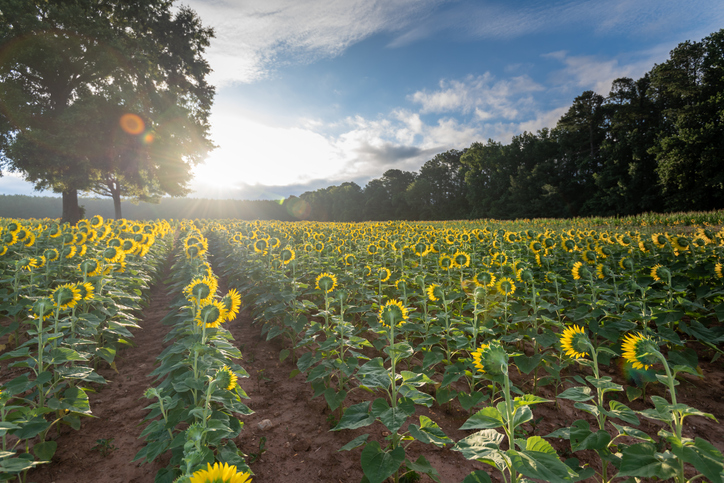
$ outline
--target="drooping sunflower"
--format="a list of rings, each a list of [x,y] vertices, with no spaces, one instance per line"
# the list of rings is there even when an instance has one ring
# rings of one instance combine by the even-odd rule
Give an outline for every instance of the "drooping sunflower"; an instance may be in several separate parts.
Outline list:
[[[378,246],[373,243],[372,243],[367,246],[367,253],[371,255],[374,255],[378,253]]]
[[[229,466],[228,463],[222,463],[217,462],[213,466],[209,463],[207,463],[207,469],[201,469],[195,472],[191,476],[189,483],[248,483],[251,481],[251,477],[249,473],[243,473],[237,472],[236,466]]]
[[[664,267],[660,264],[658,264],[651,268],[650,276],[656,281],[668,280],[671,275],[668,269]]]
[[[511,295],[516,291],[516,286],[512,279],[508,277],[502,277],[496,284],[496,288],[498,292],[502,295]]]
[[[716,275],[719,279],[724,278],[723,269],[722,263],[717,263],[714,268]]]
[[[92,300],[94,292],[94,287],[89,281],[84,283],[76,283],[76,287],[79,291],[81,295],[81,299],[85,301]]]
[[[379,315],[379,320],[382,325],[388,328],[392,326],[398,326],[404,324],[408,319],[408,310],[400,300],[389,300],[385,305],[380,308]]]
[[[75,307],[82,297],[79,289],[73,284],[68,283],[56,287],[51,294],[51,298],[54,303],[54,307],[59,307],[59,310],[63,310]]]
[[[231,391],[237,386],[238,376],[232,372],[230,368],[226,365],[225,365],[217,371],[215,378],[220,386],[224,388],[229,391]]]
[[[291,262],[295,259],[295,251],[290,247],[286,247],[280,251],[280,257],[282,261],[285,265],[290,263]]]
[[[46,260],[45,256],[41,255],[34,258],[37,264],[37,268],[41,268],[45,266],[46,262]]]
[[[344,256],[344,261],[345,265],[349,266],[354,264],[356,262],[356,258],[355,255],[351,254],[348,254]]]
[[[259,239],[254,242],[253,247],[255,252],[263,255],[267,253],[268,244],[267,240],[263,239]]]
[[[628,334],[623,340],[622,346],[623,356],[626,361],[632,364],[634,369],[642,369],[646,370],[653,366],[658,360],[654,354],[658,349],[657,345],[651,337],[642,335],[640,332],[636,334]]]
[[[439,260],[439,266],[444,269],[449,269],[454,267],[454,262],[452,258],[450,256],[446,255],[442,255]]]
[[[214,300],[210,298],[201,302],[199,311],[196,318],[196,321],[199,325],[206,324],[206,328],[216,328],[220,327],[222,323],[226,321],[227,313],[225,306],[220,300]]]
[[[508,355],[503,348],[499,341],[492,340],[490,343],[481,345],[478,349],[471,354],[473,359],[473,364],[478,371],[482,373],[487,373],[493,375],[499,375],[507,372],[508,360]]]
[[[99,215],[96,215],[91,218],[90,222],[90,226],[95,229],[98,229],[104,222],[103,217]]]
[[[118,263],[123,255],[123,251],[118,248],[119,247],[110,246],[102,252],[103,259],[108,263]]]
[[[632,270],[633,268],[633,263],[631,259],[626,257],[622,257],[619,261],[619,268],[620,266],[622,270]]]
[[[407,281],[403,278],[399,278],[395,283],[395,288],[399,290],[403,290],[403,291],[407,289]]]
[[[35,268],[37,268],[37,263],[35,259],[31,257],[26,257],[28,258],[23,258],[19,260],[18,259],[17,266],[22,270],[27,271],[31,271]]]
[[[336,287],[337,283],[337,279],[335,275],[326,272],[322,272],[316,279],[316,288],[323,291],[327,293],[331,292]]]
[[[426,292],[430,301],[435,302],[444,298],[444,294],[443,290],[441,286],[437,284],[432,284],[426,288]]]
[[[566,328],[561,335],[561,346],[565,354],[574,359],[582,358],[588,355],[589,347],[590,342],[582,327],[575,325]]]
[[[23,242],[24,246],[26,247],[30,247],[34,245],[36,238],[35,234],[31,232],[28,232],[28,234]]]
[[[236,289],[232,288],[221,300],[227,312],[227,320],[231,321],[235,319],[239,312],[240,307],[241,303],[241,296]]]
[[[582,274],[583,262],[578,261],[574,263],[572,270],[572,275],[575,281],[576,280],[580,280]]]

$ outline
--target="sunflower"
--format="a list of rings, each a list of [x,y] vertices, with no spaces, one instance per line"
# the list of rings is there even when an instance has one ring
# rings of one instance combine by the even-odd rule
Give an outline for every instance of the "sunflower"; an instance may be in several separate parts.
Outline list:
[[[3,246],[0,250],[0,256],[1,256],[5,255],[8,251],[8,246]]]
[[[572,270],[572,275],[575,281],[576,280],[580,280],[585,273],[587,272],[583,266],[583,262],[578,261],[574,263]]]
[[[31,247],[35,243],[36,237],[34,233],[30,232],[28,232],[28,234],[23,242],[24,246],[27,247]]]
[[[103,217],[99,215],[96,215],[91,218],[90,222],[90,226],[95,229],[99,228],[103,225],[104,221]]]
[[[209,298],[201,302],[199,311],[195,320],[200,325],[206,323],[206,328],[218,328],[226,320],[227,312],[224,304],[219,300],[214,300]]]
[[[494,286],[496,280],[496,276],[487,271],[483,271],[478,273],[475,277],[475,281],[478,285],[491,288]]]
[[[123,252],[118,247],[110,246],[102,252],[103,259],[108,263],[115,263],[119,262],[123,255]]]
[[[444,269],[449,269],[454,267],[454,261],[450,256],[446,255],[442,255],[439,260],[439,266]]]
[[[590,342],[582,327],[575,325],[574,326],[566,328],[561,335],[561,346],[565,354],[574,359],[582,358],[588,355],[589,346]]]
[[[623,340],[622,346],[623,356],[626,361],[632,364],[634,369],[641,369],[648,370],[651,366],[658,361],[654,353],[658,353],[658,347],[650,336],[644,336],[640,333],[637,334],[629,334]]]
[[[626,269],[632,270],[633,268],[633,263],[630,258],[624,257],[622,257],[619,261],[618,263],[622,270],[628,270]]]
[[[502,295],[511,295],[516,291],[516,286],[512,279],[508,277],[502,277],[496,284],[496,288],[498,292]]]
[[[533,240],[529,245],[529,249],[533,252],[537,254],[538,253],[543,249],[543,245],[538,241],[537,240]]]
[[[240,294],[236,290],[232,288],[221,300],[227,312],[227,320],[232,321],[238,315],[241,303],[241,298]]]
[[[724,278],[724,275],[722,269],[722,263],[717,263],[714,268],[716,275],[719,278]]]
[[[34,270],[32,269],[37,268],[37,263],[35,259],[36,258],[29,257],[27,258],[23,258],[19,260],[18,259],[17,266],[19,267],[23,270],[28,272]]]
[[[500,375],[507,372],[508,360],[508,356],[499,341],[491,341],[490,343],[481,345],[477,350],[472,353],[473,364],[478,371],[482,373],[487,373],[493,375]]]
[[[419,257],[423,257],[429,253],[430,249],[427,245],[427,243],[420,242],[416,242],[412,247],[412,249],[413,253]]]
[[[295,251],[290,247],[286,247],[281,251],[280,255],[281,259],[285,265],[289,263],[295,259]]]
[[[656,281],[661,281],[664,279],[669,279],[671,275],[668,269],[664,267],[659,263],[652,268],[650,272],[650,276]]]
[[[374,243],[367,245],[367,253],[371,255],[374,255],[378,253],[378,247]]]
[[[444,297],[444,293],[441,286],[437,284],[431,284],[426,290],[426,292],[430,301],[435,302],[442,299]]]
[[[356,258],[355,255],[351,254],[348,254],[344,256],[344,261],[345,265],[349,266],[354,264],[356,262]]]
[[[46,263],[46,258],[42,255],[35,257],[34,258],[37,263],[37,268],[42,268]]]
[[[470,263],[470,255],[466,253],[461,251],[457,251],[453,256],[454,265],[461,268],[465,267],[469,267]]]
[[[75,307],[82,297],[79,289],[73,284],[68,283],[58,286],[51,294],[51,298],[54,303],[54,307],[59,307],[59,310],[63,310]]]
[[[76,283],[76,287],[79,291],[81,295],[81,299],[85,301],[92,300],[94,291],[94,286],[88,282],[83,283]]]
[[[603,264],[599,263],[596,268],[596,272],[597,278],[602,279],[603,279],[610,273],[610,269]]]
[[[318,241],[316,242],[315,242],[313,246],[314,250],[320,253],[324,250],[325,246],[324,242]]]
[[[253,247],[255,252],[264,255],[267,253],[268,244],[267,240],[263,239],[259,239],[254,242]]]
[[[188,483],[247,483],[251,482],[251,477],[249,473],[239,473],[234,465],[229,466],[228,463],[222,463],[217,462],[213,466],[207,462],[207,469],[201,469],[193,473]]]
[[[380,282],[386,282],[390,279],[391,274],[390,270],[385,267],[382,267],[377,270],[377,276]]]
[[[55,238],[59,237],[62,233],[62,231],[59,225],[55,223],[50,226],[50,227],[47,232],[50,238]]]
[[[195,278],[185,287],[183,291],[188,301],[201,304],[211,299],[214,295],[218,286],[217,279],[207,276],[202,278]]]
[[[332,274],[326,272],[322,272],[316,279],[316,288],[326,293],[331,292],[336,287],[337,283],[337,278]]]
[[[78,267],[80,271],[86,273],[88,276],[93,277],[102,274],[102,267],[100,262],[96,259],[89,258],[83,261]]]
[[[62,256],[66,259],[71,259],[76,255],[77,251],[77,249],[75,245],[66,245],[62,250]]]
[[[392,326],[398,326],[404,324],[408,319],[408,309],[398,300],[390,300],[385,305],[380,308],[379,315],[379,320],[382,325],[388,328]]]
[[[229,391],[231,391],[237,386],[238,376],[232,372],[230,368],[226,364],[222,368],[217,371],[215,378],[217,382],[222,387]]]
[[[372,270],[370,266],[369,265],[365,265],[365,266],[363,269],[364,276],[367,277],[371,276],[372,272]]]

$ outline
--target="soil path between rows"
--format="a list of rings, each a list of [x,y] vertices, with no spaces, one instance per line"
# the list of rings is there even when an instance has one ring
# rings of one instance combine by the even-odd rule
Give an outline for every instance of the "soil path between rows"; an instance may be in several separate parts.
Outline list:
[[[142,420],[148,412],[145,408],[153,401],[144,398],[144,392],[153,385],[153,379],[147,376],[155,367],[156,358],[166,346],[163,341],[170,328],[161,324],[161,319],[168,314],[172,297],[163,281],[170,276],[171,256],[170,254],[159,282],[151,287],[150,304],[142,312],[139,329],[132,329],[134,346],[119,350],[115,360],[117,372],[105,364],[96,371],[108,381],[106,385],[95,385],[96,392],[89,395],[90,405],[94,418],[84,418],[79,432],[64,426],[60,438],[55,430],[51,431],[51,436],[58,444],[58,449],[50,464],[42,465],[28,474],[28,482],[43,483],[76,483],[87,482],[122,483],[142,483],[153,482],[156,472],[167,464],[169,457],[161,457],[151,464],[131,463],[136,454],[144,445],[144,440],[138,438],[145,427]],[[109,451],[102,452],[98,440],[109,442]]]

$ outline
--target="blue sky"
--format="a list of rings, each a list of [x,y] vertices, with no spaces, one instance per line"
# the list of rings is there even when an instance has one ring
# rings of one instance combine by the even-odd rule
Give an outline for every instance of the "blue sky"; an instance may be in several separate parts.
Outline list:
[[[206,54],[213,70],[210,81],[218,87],[211,118],[213,141],[218,145],[203,165],[196,167],[193,197],[256,199],[276,199],[352,180],[362,185],[392,168],[414,171],[440,151],[468,148],[472,142],[493,139],[507,143],[514,134],[553,126],[578,94],[590,89],[607,96],[612,80],[623,76],[637,78],[668,57],[670,50],[684,40],[699,40],[724,26],[724,4],[719,0],[602,0],[588,1],[388,0],[191,0],[185,1],[217,34]],[[0,193],[38,194],[20,176],[6,174],[0,181]]]

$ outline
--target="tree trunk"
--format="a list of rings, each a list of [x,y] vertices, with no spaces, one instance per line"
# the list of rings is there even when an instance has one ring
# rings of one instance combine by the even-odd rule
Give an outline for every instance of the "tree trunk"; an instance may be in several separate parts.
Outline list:
[[[77,189],[69,189],[62,192],[62,216],[61,223],[67,222],[74,226],[81,218],[80,209],[78,202],[78,194]]]
[[[121,193],[120,186],[117,184],[114,185],[111,185],[111,195],[113,200],[114,208],[114,215],[116,220],[122,219],[121,197]]]

